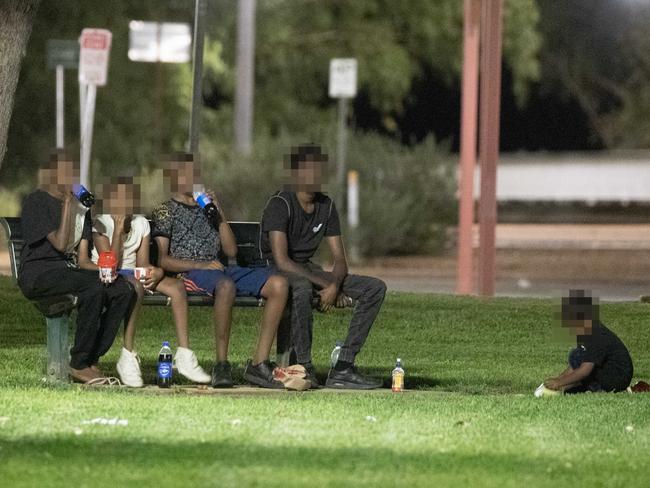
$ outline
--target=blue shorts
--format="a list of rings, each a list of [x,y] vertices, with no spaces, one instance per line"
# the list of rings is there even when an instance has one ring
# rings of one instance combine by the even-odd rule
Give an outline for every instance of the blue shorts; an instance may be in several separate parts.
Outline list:
[[[224,271],[218,270],[191,270],[182,274],[182,278],[184,282],[186,290],[191,293],[198,293],[213,296],[215,289],[221,281],[229,278],[235,283],[237,296],[247,296],[260,297],[261,290],[274,271],[269,267],[257,267],[253,268],[236,266],[227,266]]]

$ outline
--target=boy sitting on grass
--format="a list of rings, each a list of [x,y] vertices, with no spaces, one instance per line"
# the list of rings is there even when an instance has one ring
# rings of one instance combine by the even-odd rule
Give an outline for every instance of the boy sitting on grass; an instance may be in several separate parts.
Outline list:
[[[599,320],[599,303],[583,290],[571,290],[569,296],[562,299],[561,316],[562,325],[568,327],[576,335],[577,347],[569,352],[569,367],[557,377],[549,378],[544,381],[544,386],[550,390],[567,393],[598,392],[621,392],[626,390],[630,383],[633,373],[633,364],[627,348],[620,339]]]

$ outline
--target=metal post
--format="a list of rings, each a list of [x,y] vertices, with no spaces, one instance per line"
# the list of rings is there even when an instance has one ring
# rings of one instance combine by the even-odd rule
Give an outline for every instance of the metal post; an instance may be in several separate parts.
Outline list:
[[[206,11],[206,7],[205,0],[196,0],[195,5],[194,33],[193,46],[193,78],[192,101],[190,120],[188,151],[198,156],[200,127],[200,121],[202,102],[202,80],[203,62],[204,40],[204,19]]]
[[[238,152],[244,155],[250,155],[252,148],[253,117],[254,83],[255,20],[256,0],[239,0],[238,3],[236,69],[236,83],[234,115],[234,131],[235,147]]]
[[[80,183],[88,188],[89,184],[89,164],[93,133],[93,125],[96,96],[96,85],[90,83],[87,87],[87,93],[85,99],[85,103],[81,136],[81,150],[80,173]],[[82,89],[84,85],[81,85]]]
[[[474,219],[474,172],[476,164],[478,93],[480,30],[480,0],[464,0],[464,25],[462,94],[460,148],[458,249],[457,264],[457,284],[456,293],[461,294],[470,294],[474,291],[473,280],[473,238],[472,231]]]
[[[338,100],[338,123],[337,146],[337,164],[336,189],[335,193],[337,206],[340,212],[344,208],[343,203],[345,192],[346,162],[347,127],[347,98],[340,97]]]
[[[479,152],[481,168],[481,188],[479,217],[480,223],[479,291],[482,296],[493,296],[495,289],[495,231],[497,216],[496,185],[497,165],[499,156],[501,67],[502,0],[483,0],[483,32],[481,58],[481,79]]]
[[[357,233],[359,224],[359,175],[358,171],[352,170],[348,172],[347,179],[348,183],[347,188],[347,216],[348,226],[350,233],[349,239],[351,244],[350,247],[350,260],[354,263],[359,261],[358,237]]]
[[[57,149],[64,149],[65,142],[64,141],[64,69],[63,65],[57,65],[56,68],[56,145]]]

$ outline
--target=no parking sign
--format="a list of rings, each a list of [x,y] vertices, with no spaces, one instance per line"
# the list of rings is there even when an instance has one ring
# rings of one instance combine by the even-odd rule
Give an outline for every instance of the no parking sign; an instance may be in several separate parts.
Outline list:
[[[83,84],[105,86],[107,79],[107,74],[108,62],[112,39],[112,35],[110,31],[104,29],[84,28],[79,39],[80,47],[79,70],[79,82]]]

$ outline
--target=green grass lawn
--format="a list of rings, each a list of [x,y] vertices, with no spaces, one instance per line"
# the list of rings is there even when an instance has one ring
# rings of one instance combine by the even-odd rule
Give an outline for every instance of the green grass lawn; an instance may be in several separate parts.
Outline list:
[[[155,395],[133,390],[43,386],[45,322],[8,279],[0,277],[0,486],[283,486],[571,486],[649,486],[646,464],[650,453],[650,395],[600,394],[541,399],[532,398],[532,392],[543,378],[562,369],[570,342],[560,343],[553,331],[554,301],[525,299],[481,299],[391,293],[357,363],[369,372],[387,377],[398,355],[403,359],[407,375],[407,393],[338,393],[325,391],[247,396],[198,395]],[[603,321],[627,343],[635,363],[635,378],[650,378],[650,332],[647,326],[650,306],[639,304],[604,304],[601,311]],[[157,352],[162,341],[175,339],[169,308],[144,308],[137,342],[146,381],[153,382]],[[350,312],[338,311],[328,315],[316,314],[315,361],[321,375],[326,375],[328,356],[336,339],[344,336]],[[239,373],[253,346],[260,310],[236,309],[234,316],[231,355]],[[210,311],[196,307],[190,310],[192,345],[205,369],[211,366],[213,344]],[[97,417],[127,419],[128,425],[99,425],[83,423]],[[100,365],[111,373],[119,352],[119,340]]]

